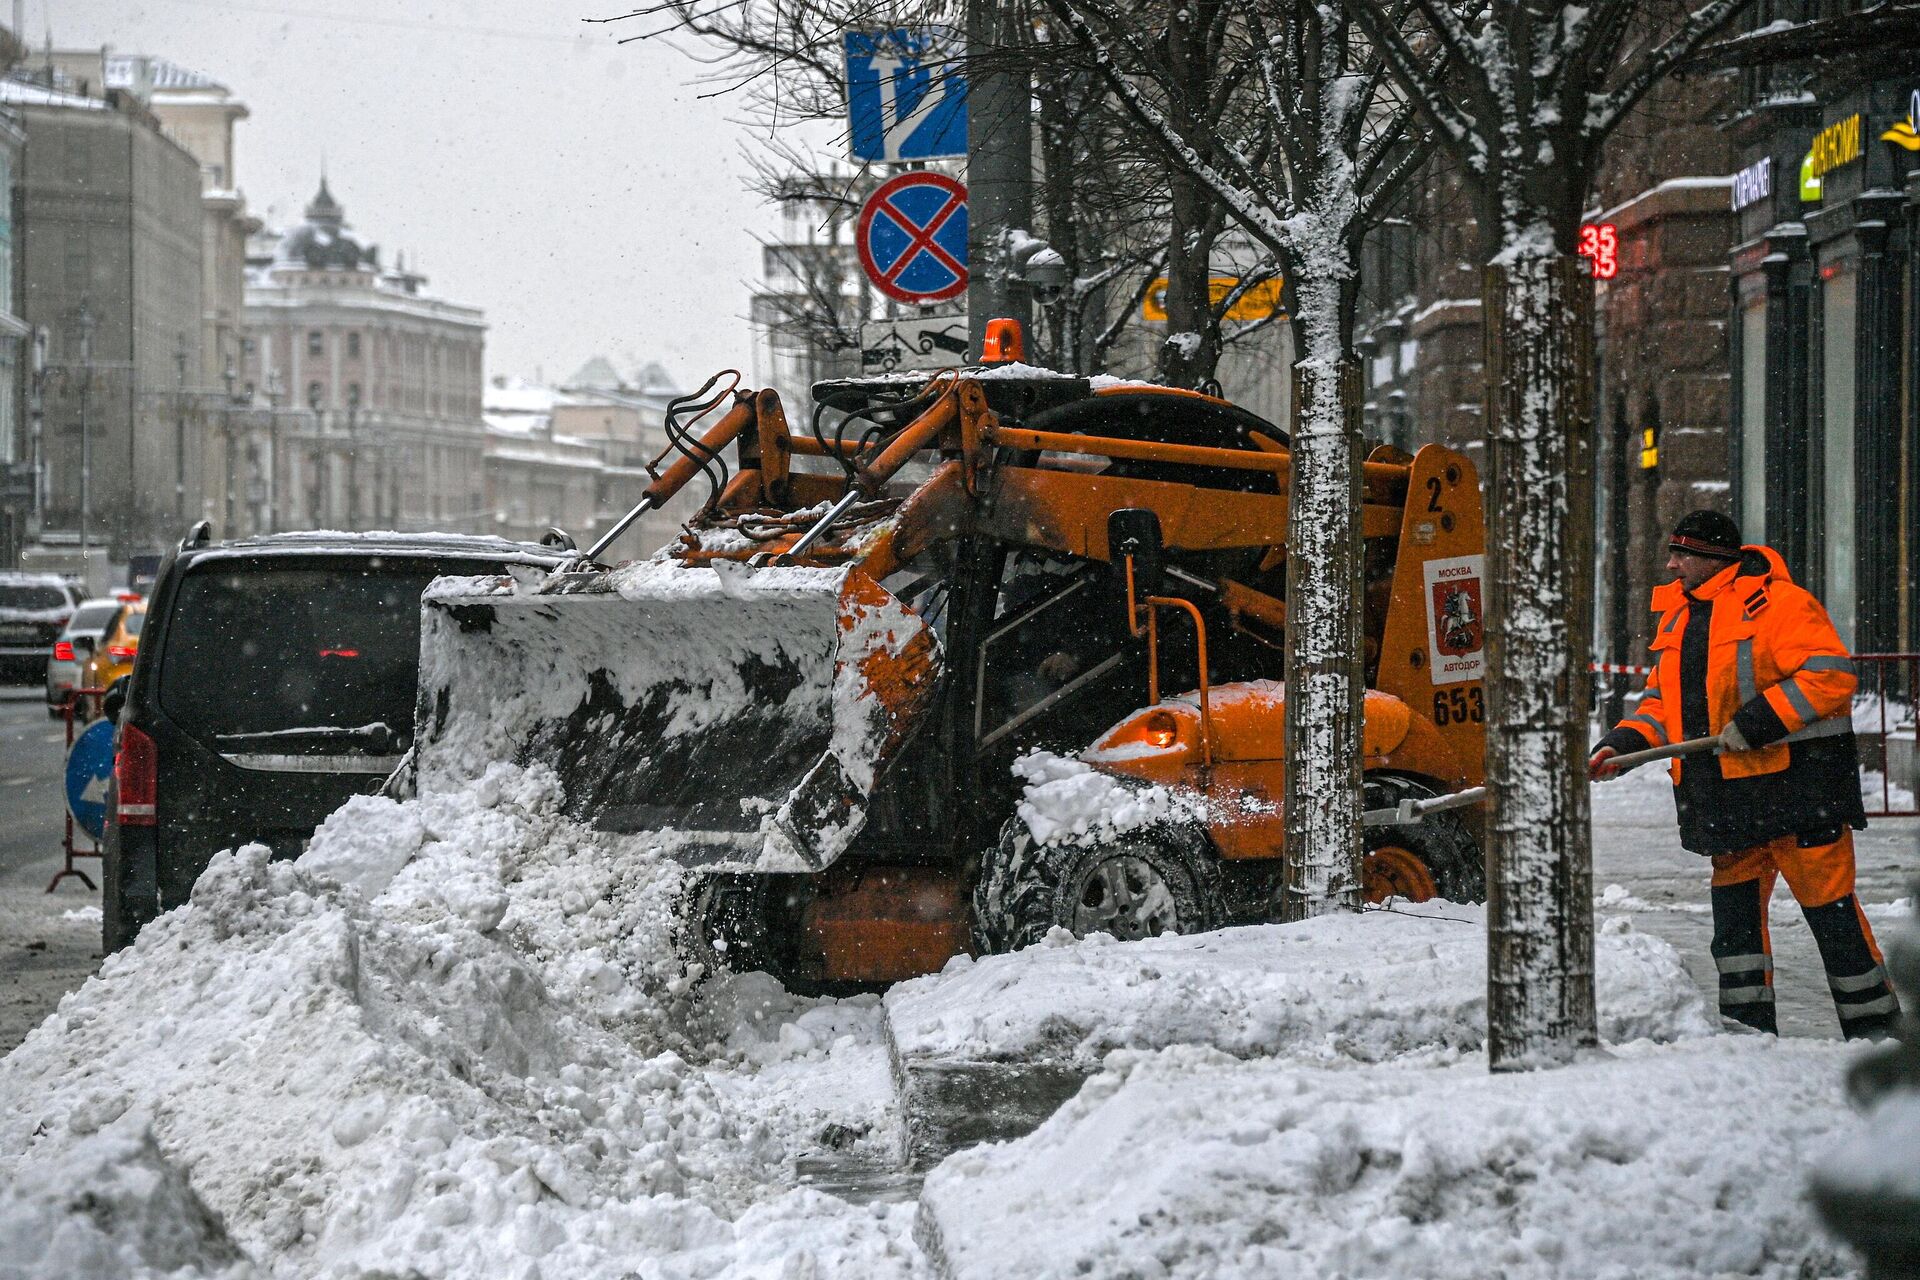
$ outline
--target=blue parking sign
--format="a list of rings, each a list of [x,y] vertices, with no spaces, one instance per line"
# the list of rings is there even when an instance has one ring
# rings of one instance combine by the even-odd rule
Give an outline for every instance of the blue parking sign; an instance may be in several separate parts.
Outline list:
[[[937,27],[846,33],[844,37],[852,158],[865,161],[896,162],[965,157],[967,142],[967,92],[964,71],[964,46],[957,32]]]

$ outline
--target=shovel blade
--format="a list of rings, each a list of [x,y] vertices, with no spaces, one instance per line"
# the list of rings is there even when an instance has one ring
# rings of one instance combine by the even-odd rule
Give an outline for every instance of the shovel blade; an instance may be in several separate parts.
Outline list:
[[[416,788],[427,792],[458,786],[498,760],[549,765],[560,779],[567,814],[604,832],[664,850],[687,864],[761,871],[816,871],[832,863],[859,832],[877,776],[930,702],[938,672],[937,642],[922,620],[857,568],[766,568],[650,561],[614,570],[559,574],[531,591],[506,579],[441,579],[423,597],[421,680],[415,746]]]

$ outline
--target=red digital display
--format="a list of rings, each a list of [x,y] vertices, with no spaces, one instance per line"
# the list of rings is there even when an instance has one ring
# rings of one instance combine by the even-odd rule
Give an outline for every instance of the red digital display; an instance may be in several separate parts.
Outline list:
[[[1579,232],[1578,253],[1590,260],[1592,277],[1603,280],[1615,278],[1619,269],[1617,227],[1612,223],[1583,224]]]

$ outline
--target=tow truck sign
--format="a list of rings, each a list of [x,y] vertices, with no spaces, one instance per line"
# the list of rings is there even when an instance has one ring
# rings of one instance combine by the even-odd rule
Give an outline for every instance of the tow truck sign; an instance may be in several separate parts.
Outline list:
[[[862,324],[862,367],[865,372],[891,372],[897,368],[928,368],[957,367],[966,363],[969,345],[969,320],[964,312],[951,312],[893,319]]]
[[[1485,673],[1484,636],[1484,555],[1471,555],[1427,561],[1423,566],[1431,684],[1440,685],[1483,679]]]

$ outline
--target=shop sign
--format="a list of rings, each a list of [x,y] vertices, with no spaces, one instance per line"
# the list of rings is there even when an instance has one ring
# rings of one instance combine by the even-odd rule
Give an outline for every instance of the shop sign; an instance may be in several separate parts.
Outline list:
[[[1283,279],[1276,275],[1247,287],[1226,311],[1223,318],[1238,321],[1260,320],[1284,313],[1282,297]],[[1151,284],[1142,301],[1142,315],[1147,321],[1164,322],[1168,319],[1165,303],[1165,295],[1170,283],[1166,277],[1158,277]],[[1238,277],[1209,277],[1209,295],[1211,305],[1218,307],[1241,282]]]
[[[1845,165],[1860,159],[1864,154],[1864,120],[1862,114],[1856,113],[1820,131],[1814,138],[1809,153],[1812,175],[1817,178]]]
[[[1920,152],[1920,89],[1915,89],[1910,96],[1908,115],[1904,120],[1900,120],[1880,135],[1881,140],[1890,141],[1907,150]]]
[[[1739,211],[1772,195],[1771,172],[1771,156],[1763,158],[1740,170],[1733,176],[1732,199],[1732,210]]]
[[[1580,229],[1577,250],[1579,255],[1590,259],[1592,277],[1601,281],[1616,277],[1619,269],[1617,226],[1612,223],[1583,224]]]
[[[1798,189],[1801,203],[1819,203],[1822,199],[1822,180],[1813,173],[1814,158],[1811,152],[1803,159],[1800,169]]]

